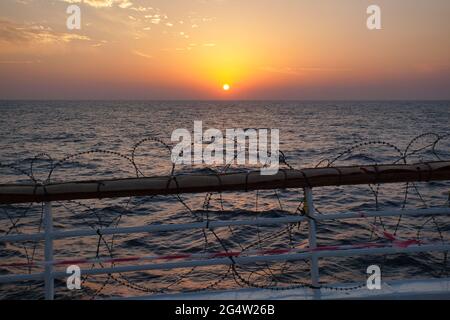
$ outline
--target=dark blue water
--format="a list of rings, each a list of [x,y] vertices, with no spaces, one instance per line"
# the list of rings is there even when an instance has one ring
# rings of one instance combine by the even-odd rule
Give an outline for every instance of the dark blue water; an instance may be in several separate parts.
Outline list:
[[[134,166],[124,156],[131,156],[134,145],[143,139],[156,137],[168,143],[173,129],[185,128],[192,132],[194,120],[202,120],[204,128],[267,128],[280,129],[280,147],[292,167],[301,168],[314,166],[324,159],[333,159],[351,146],[366,141],[376,141],[380,143],[357,148],[341,157],[334,165],[396,162],[405,150],[409,150],[408,163],[450,158],[450,139],[444,135],[449,134],[450,102],[157,102],[55,102],[4,102],[0,103],[0,183],[29,182],[29,175],[40,182],[47,179],[51,167],[60,160],[72,155],[52,172],[51,181],[62,181],[135,176]],[[164,197],[79,201],[54,203],[55,228],[67,230],[78,228],[99,228],[109,226],[132,226],[153,223],[185,223],[205,219],[207,210],[209,219],[242,219],[259,216],[274,217],[298,213],[297,209],[303,196],[301,190],[287,190],[214,194],[205,208],[205,194],[182,196],[183,203],[173,197]],[[55,242],[56,258],[63,259],[78,257],[154,255],[184,252],[194,253],[229,250],[244,251],[262,248],[299,247],[307,238],[306,224],[289,229],[285,227],[239,227],[218,229],[216,235],[198,230],[172,233],[144,234],[111,237],[59,240]],[[155,292],[176,292],[194,289],[220,289],[238,287],[232,273],[226,266],[168,270],[86,278],[83,282],[83,291],[69,292],[62,282],[58,284],[57,297],[107,297],[115,295],[135,295]],[[405,184],[381,185],[375,198],[376,186],[317,188],[314,192],[317,209],[323,214],[349,210],[399,209],[432,206],[448,206],[449,183],[435,182],[409,186],[405,202]],[[321,281],[365,281],[365,270],[369,264],[380,264],[385,278],[438,277],[449,272],[448,263],[442,254],[426,254],[324,259],[321,263]],[[236,272],[252,284],[260,286],[277,286],[308,281],[308,262],[294,262],[240,267]],[[433,220],[426,218],[387,218],[374,222],[379,227],[407,239],[420,237],[429,241],[448,241],[450,227],[446,218],[438,217]],[[371,240],[384,241],[371,233],[367,219],[323,223],[319,228],[319,245],[352,244]],[[41,205],[0,206],[0,233],[39,232]],[[145,141],[135,151],[135,162],[145,176],[168,174],[171,168],[170,155],[158,142]],[[1,263],[42,261],[42,245],[31,243],[23,245],[0,243]],[[42,298],[41,283],[0,286],[0,297]],[[0,273],[40,271],[38,269],[0,267]],[[204,167],[178,167],[176,172],[204,172]],[[95,152],[78,154],[97,149],[114,152],[109,154]],[[415,136],[430,133],[410,143]]]

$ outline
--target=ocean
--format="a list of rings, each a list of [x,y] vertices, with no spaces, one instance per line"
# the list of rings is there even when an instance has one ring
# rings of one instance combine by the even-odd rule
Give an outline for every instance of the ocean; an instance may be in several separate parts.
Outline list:
[[[171,172],[170,153],[155,138],[170,145],[171,131],[182,127],[192,132],[195,121],[203,121],[204,128],[268,128],[280,130],[280,150],[285,154],[287,163],[294,168],[314,167],[335,159],[334,165],[381,163],[393,163],[406,154],[407,163],[450,159],[450,101],[324,101],[320,102],[274,101],[0,101],[0,183],[30,183],[30,177],[39,182],[47,181],[51,172],[50,181],[73,181],[99,178],[136,177],[136,172],[128,159],[133,156],[142,176],[166,175]],[[283,216],[296,214],[303,198],[301,189],[231,192],[209,196],[205,194],[169,196],[53,202],[55,229],[100,228],[111,226],[135,226],[145,224],[186,223],[204,219],[225,220]],[[220,228],[215,234],[205,230],[80,238],[55,241],[55,259],[68,259],[84,257],[119,257],[224,251],[243,251],[268,248],[290,248],[302,246],[308,237],[308,227],[304,225]],[[233,270],[227,266],[203,267],[83,277],[81,290],[68,291],[63,280],[56,283],[56,298],[101,298],[156,293],[170,293],[254,286],[270,288],[309,282],[309,261],[238,266]],[[430,182],[411,185],[400,184],[317,188],[314,192],[315,205],[320,214],[363,210],[441,207],[449,205],[450,182]],[[320,259],[322,283],[353,281],[365,283],[367,266],[374,264],[381,265],[384,279],[439,277],[449,273],[449,262],[443,253],[418,253],[407,255]],[[449,241],[450,232],[449,217],[440,217],[364,219],[328,222],[319,225],[319,245],[360,243],[366,241],[385,241],[371,230],[371,224],[405,239],[419,238],[431,241]],[[0,205],[0,235],[40,231],[41,227],[42,204],[25,205]],[[19,272],[37,272],[40,268],[4,266],[8,263],[43,261],[42,243],[27,242],[20,244],[0,243],[0,274]],[[0,285],[0,298],[43,298],[42,282]],[[206,173],[209,169],[204,166],[192,167],[175,167],[175,173]],[[90,268],[101,266],[97,263],[81,267]],[[229,170],[248,170],[252,167],[233,168]],[[53,171],[51,166],[63,159]]]

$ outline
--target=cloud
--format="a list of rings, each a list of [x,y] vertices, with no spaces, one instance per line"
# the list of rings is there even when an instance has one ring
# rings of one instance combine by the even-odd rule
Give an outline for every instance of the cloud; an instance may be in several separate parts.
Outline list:
[[[15,2],[19,3],[20,4],[26,5],[32,2],[34,0],[16,0]]]
[[[141,52],[136,50],[132,51],[132,53],[136,55],[147,59],[151,59],[153,58],[152,56]]]
[[[261,68],[261,70],[272,73],[277,73],[289,75],[298,75],[303,74],[307,72],[319,72],[340,71],[350,71],[350,69],[346,68],[338,68],[316,67],[274,67],[269,66]]]
[[[161,20],[167,20],[168,18],[168,16],[167,15],[158,13],[159,14],[149,14],[144,16],[144,18],[149,19],[152,24],[159,24],[163,21]]]
[[[86,41],[90,41],[89,37],[83,35],[68,33],[61,33],[53,31],[50,27],[46,27],[41,25],[29,24],[25,24],[23,25],[4,20],[0,20],[0,41],[3,41],[13,43],[26,43],[28,42],[45,44],[52,43],[62,42],[66,43],[77,40]]]
[[[133,6],[129,8],[134,11],[143,12],[153,11],[155,10],[151,7],[144,7],[140,6],[136,7]]]
[[[61,0],[61,1],[74,4],[81,3],[83,3],[92,7],[99,8],[114,7],[112,6],[116,5],[119,7],[124,9],[129,8],[133,6],[132,2],[128,0]]]

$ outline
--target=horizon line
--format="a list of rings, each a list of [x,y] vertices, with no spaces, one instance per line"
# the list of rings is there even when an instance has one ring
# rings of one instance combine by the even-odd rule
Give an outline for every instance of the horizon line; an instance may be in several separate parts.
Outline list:
[[[122,98],[116,99],[96,99],[98,98],[90,99],[48,99],[32,98],[28,99],[18,98],[0,98],[0,102],[9,101],[56,101],[77,102],[100,101],[114,101],[118,102],[122,101],[147,102],[214,102],[287,102],[381,102],[410,102],[408,101],[415,102],[419,101],[430,102],[445,102],[450,101],[450,98],[440,99],[410,99],[412,98],[404,99],[399,98],[391,99],[317,99],[126,99]]]

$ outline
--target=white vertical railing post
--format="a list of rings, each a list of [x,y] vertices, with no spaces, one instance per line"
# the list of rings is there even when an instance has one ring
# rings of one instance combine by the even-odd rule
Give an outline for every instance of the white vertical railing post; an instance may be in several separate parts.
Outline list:
[[[315,210],[313,200],[312,189],[309,187],[305,187],[304,190],[306,210],[306,213],[308,217],[309,239],[309,248],[313,249],[317,248],[316,220],[314,220],[315,214]],[[319,285],[319,267],[317,254],[313,251],[310,260],[311,264],[310,268],[311,276],[311,284],[316,287],[320,286]],[[320,289],[314,289],[314,299],[320,299]]]
[[[52,237],[53,229],[53,220],[52,213],[51,202],[45,202],[44,205],[44,219],[45,241],[45,247],[44,252],[46,264],[45,265],[45,300],[54,300],[54,288],[53,269],[53,265],[47,262],[53,261],[53,235]]]

